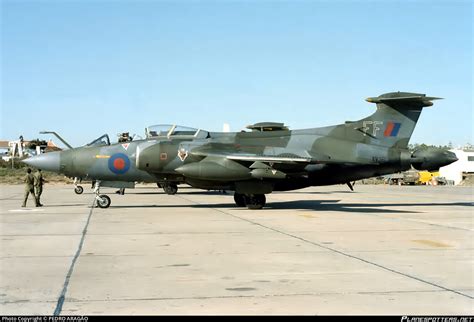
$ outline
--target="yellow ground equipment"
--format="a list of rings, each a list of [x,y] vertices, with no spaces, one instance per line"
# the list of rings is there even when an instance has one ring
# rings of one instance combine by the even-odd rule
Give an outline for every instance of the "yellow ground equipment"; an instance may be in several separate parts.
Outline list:
[[[440,176],[439,171],[433,172],[425,171],[421,171],[419,172],[419,176],[418,183],[416,184],[421,184],[425,185],[431,183],[432,183],[437,179],[434,179]]]

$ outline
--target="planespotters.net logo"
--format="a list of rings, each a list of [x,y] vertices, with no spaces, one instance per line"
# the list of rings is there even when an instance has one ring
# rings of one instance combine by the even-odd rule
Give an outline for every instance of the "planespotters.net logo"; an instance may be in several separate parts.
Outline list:
[[[401,322],[474,322],[474,317],[469,316],[465,317],[459,316],[455,317],[439,316],[428,316],[422,317],[418,316],[414,317],[404,316],[401,318]]]

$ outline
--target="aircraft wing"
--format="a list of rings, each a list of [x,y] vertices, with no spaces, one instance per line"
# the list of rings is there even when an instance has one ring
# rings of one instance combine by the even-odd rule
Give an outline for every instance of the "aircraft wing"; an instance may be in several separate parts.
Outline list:
[[[271,156],[259,155],[233,154],[225,156],[227,159],[239,161],[258,161],[263,162],[284,163],[312,163],[312,158],[293,156]]]
[[[348,164],[354,162],[348,162],[345,160],[338,160],[334,159],[327,155],[321,154],[315,155],[311,155],[305,150],[304,156],[291,154],[275,155],[268,155],[245,153],[219,152],[215,152],[193,151],[192,154],[205,157],[211,156],[212,157],[218,157],[236,161],[261,162],[268,163],[291,164],[319,164],[323,163],[328,164]]]

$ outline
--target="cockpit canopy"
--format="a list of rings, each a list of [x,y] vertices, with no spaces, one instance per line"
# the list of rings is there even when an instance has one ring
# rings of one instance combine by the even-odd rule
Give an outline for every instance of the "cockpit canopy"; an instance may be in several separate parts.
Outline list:
[[[145,129],[146,139],[154,138],[167,137],[167,138],[174,137],[204,138],[209,138],[209,132],[204,130],[177,125],[167,124],[159,124],[157,125],[150,126]]]
[[[108,135],[106,134],[105,134],[94,140],[85,146],[103,146],[110,145],[110,140]]]

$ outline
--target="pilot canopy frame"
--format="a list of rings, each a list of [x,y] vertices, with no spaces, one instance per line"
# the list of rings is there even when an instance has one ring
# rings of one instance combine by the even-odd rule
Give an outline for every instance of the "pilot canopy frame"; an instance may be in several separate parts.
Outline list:
[[[182,138],[209,138],[209,132],[201,129],[192,128],[174,124],[159,124],[155,125],[149,126],[145,129],[145,134],[147,139],[156,138],[173,138],[177,137]]]

